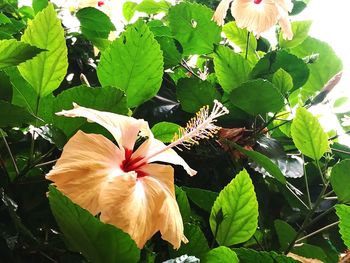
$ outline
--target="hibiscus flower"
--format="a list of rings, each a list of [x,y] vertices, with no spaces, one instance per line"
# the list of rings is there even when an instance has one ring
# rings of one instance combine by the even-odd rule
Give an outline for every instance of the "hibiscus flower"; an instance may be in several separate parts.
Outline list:
[[[252,32],[256,37],[260,37],[260,34],[268,30],[278,22],[281,27],[284,38],[289,40],[293,38],[293,34],[290,21],[289,22],[288,13],[292,11],[293,5],[291,0],[222,0],[214,13],[213,20],[217,22],[219,25],[223,25],[226,14],[230,4],[233,1],[231,8],[232,17],[234,17],[238,27],[243,28],[247,28],[248,31]]]
[[[170,163],[182,166],[191,177],[197,173],[171,148],[182,145],[188,147],[203,138],[207,138],[217,132],[221,128],[215,125],[216,118],[229,112],[220,102],[216,101],[212,111],[209,115],[209,108],[205,107],[200,110],[196,117],[191,120],[186,128],[181,129],[179,138],[167,146],[154,137],[146,121],[112,113],[99,111],[79,106],[75,103],[72,110],[63,111],[56,114],[71,117],[85,117],[88,121],[97,123],[107,129],[113,136],[118,145],[116,145],[104,136],[97,134],[89,134],[79,131],[68,141],[64,148],[61,156],[53,168],[46,176],[56,187],[73,201],[94,215],[100,214],[101,221],[114,225],[130,235],[134,240],[139,248],[142,248],[145,244],[156,232],[160,231],[162,238],[172,244],[175,249],[179,248],[182,242],[189,242],[184,235],[182,218],[176,200],[174,190],[174,170],[172,166],[154,162]],[[139,147],[135,148],[135,143],[140,137],[145,140]]]

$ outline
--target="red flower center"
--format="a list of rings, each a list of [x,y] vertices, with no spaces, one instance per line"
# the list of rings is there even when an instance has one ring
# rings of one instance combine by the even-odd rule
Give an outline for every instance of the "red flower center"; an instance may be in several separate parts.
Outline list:
[[[261,0],[254,0],[255,5],[256,4],[259,4],[263,1]]]
[[[104,1],[98,1],[98,5],[100,8],[103,4],[104,6]]]
[[[125,158],[120,166],[120,167],[124,172],[135,171],[137,174],[137,178],[139,178],[149,175],[139,169],[141,167],[146,163],[142,162],[138,162],[144,157],[131,158],[133,153],[133,151],[129,149],[125,149]]]

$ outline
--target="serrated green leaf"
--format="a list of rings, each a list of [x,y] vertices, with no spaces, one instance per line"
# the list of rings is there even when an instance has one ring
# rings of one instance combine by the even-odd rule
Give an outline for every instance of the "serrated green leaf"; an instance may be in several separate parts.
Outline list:
[[[131,263],[138,262],[140,256],[140,252],[135,243],[129,235],[111,225],[102,223],[87,211],[72,202],[54,187],[50,185],[48,198],[52,212],[69,246],[73,251],[80,252],[91,262],[100,263],[130,262]]]
[[[350,248],[350,206],[342,204],[339,204],[335,206],[336,210],[336,213],[340,220],[339,227],[340,230],[339,231],[341,235],[343,240],[346,247]]]
[[[115,88],[108,87],[100,88],[93,88],[85,86],[78,86],[64,91],[57,96],[54,104],[53,109],[54,113],[73,108],[72,103],[74,102],[81,106],[87,107],[102,111],[106,111],[121,114],[127,114],[128,110],[126,104],[126,99],[123,92]],[[88,124],[86,120],[82,118],[70,118],[55,115],[53,119],[55,125],[63,131],[70,138],[77,130],[92,127],[100,127],[93,124]]]
[[[279,34],[279,43],[282,48],[291,48],[297,46],[303,42],[308,36],[308,33],[310,29],[312,22],[311,20],[308,20],[304,21],[295,21],[291,23],[292,27],[293,37],[291,40],[285,40],[283,37],[281,31]]]
[[[249,240],[256,231],[258,220],[258,204],[253,185],[249,175],[246,170],[243,170],[221,191],[212,208],[212,209],[209,221],[211,229],[219,245],[229,246],[241,243]],[[221,222],[218,222],[217,217],[222,213],[222,218]]]
[[[267,252],[265,251],[259,252],[255,250],[243,248],[237,248],[239,249],[234,249],[234,250],[237,254],[240,261],[238,262],[243,263],[253,263],[251,262],[258,263],[300,263],[300,262],[284,255],[277,254],[275,251]]]
[[[228,40],[232,42],[240,48],[243,53],[246,49],[248,32],[247,29],[238,27],[235,21],[233,21],[228,23],[223,26],[223,31]],[[255,37],[251,34],[249,38],[248,47],[248,54],[255,54],[255,53],[257,46],[257,41]]]
[[[284,70],[281,68],[280,67],[273,75],[272,82],[275,87],[283,94],[285,94],[293,88],[293,80],[289,73]]]
[[[185,224],[184,227],[184,233],[187,238],[190,241],[186,244],[182,244],[180,248],[177,250],[173,250],[173,249],[169,247],[169,253],[171,257],[177,257],[186,254],[198,257],[200,257],[209,251],[209,248],[208,243],[202,231],[199,226],[192,224]]]
[[[256,79],[245,82],[235,89],[230,93],[230,100],[232,104],[250,114],[256,116],[260,114],[262,115],[271,112],[276,112],[280,110],[284,105],[284,100],[282,95],[280,91],[275,88],[272,83],[266,80],[260,79]]]
[[[178,124],[167,122],[159,122],[153,126],[151,130],[155,138],[165,143],[167,143],[171,142],[174,136],[179,130],[180,126]]]
[[[90,7],[80,9],[76,14],[76,16],[80,22],[80,27],[83,34],[89,39],[93,39],[98,38],[107,39],[111,31],[115,30],[115,28],[109,17],[104,13],[96,8]]]
[[[291,135],[294,143],[297,148],[305,155],[315,160],[319,160],[325,152],[329,150],[328,136],[324,131],[319,122],[317,118],[315,117],[304,108],[298,108],[294,119],[291,126]]]
[[[136,10],[140,12],[143,12],[147,14],[156,14],[162,12],[167,12],[171,5],[171,3],[164,0],[157,1],[153,0],[143,0],[142,2],[137,5]]]
[[[208,82],[193,78],[187,79],[189,78],[183,78],[178,81],[177,86],[176,93],[177,97],[180,102],[182,109],[187,112],[194,113],[198,111],[202,107],[206,105],[211,105],[215,99],[220,100],[220,93]]]
[[[239,260],[235,252],[228,248],[229,247],[222,246],[220,246],[216,248],[211,250],[203,257],[202,262],[205,263],[218,263],[216,262],[225,263],[239,263]]]
[[[293,229],[294,228],[287,223],[287,222],[277,219],[274,222],[275,229],[277,234],[280,245],[281,251],[285,251],[288,247],[291,242],[296,235],[298,233]]]
[[[350,190],[349,192],[350,186],[349,174],[350,168],[350,160],[344,160],[339,163],[338,163],[334,166],[333,167],[331,173],[330,180],[334,191],[338,197],[339,201],[347,203],[350,203]]]
[[[25,123],[27,124],[34,120],[35,119],[33,115],[32,115],[24,108],[13,105],[8,102],[1,100],[0,101],[0,127],[13,127],[20,126]]]
[[[188,55],[198,54],[198,55],[211,53],[214,48],[214,44],[218,44],[221,39],[220,35],[221,31],[220,27],[212,20],[213,12],[211,9],[205,6],[195,3],[183,2],[174,6],[169,9],[169,25],[175,38],[179,41],[183,48],[183,55],[187,56]]]
[[[124,33],[109,46],[106,50],[102,52],[101,59],[97,69],[97,73],[99,80],[103,86],[110,86],[118,88],[124,91],[127,96],[127,102],[129,107],[135,107],[153,97],[158,91],[161,85],[163,73],[163,59],[159,44],[157,42],[147,26],[142,20],[138,20],[135,24],[129,26]]]
[[[36,47],[23,42],[18,41],[14,39],[11,39],[7,40],[0,40],[0,69],[3,69],[7,67],[16,66],[25,61],[31,59],[40,53],[43,50]]]
[[[124,18],[128,21],[130,21],[134,15],[136,10],[136,8],[138,4],[134,2],[128,1],[127,1],[123,4],[123,8],[122,10]]]
[[[214,66],[216,75],[219,83],[226,93],[230,92],[249,79],[249,75],[251,70],[251,68],[247,61],[240,55],[236,53],[231,49],[227,47],[223,46],[219,46],[215,51],[214,58]]]
[[[300,246],[295,246],[292,250],[292,252],[300,256],[307,258],[314,259],[318,259],[322,261],[322,262],[326,262],[327,256],[323,250],[322,249],[322,248],[312,245],[304,243]]]
[[[24,78],[34,89],[39,96],[43,97],[49,94],[53,91],[58,88],[66,73],[68,65],[67,50],[63,29],[52,4],[50,4],[45,9],[37,14],[34,19],[28,23],[28,26],[23,35],[21,41],[45,50],[47,50],[38,55],[34,58],[21,64],[18,68],[21,74]]]
[[[215,201],[218,196],[218,193],[203,189],[186,187],[183,186],[182,189],[186,191],[187,195],[191,201],[199,207],[206,211],[210,213],[213,205]]]

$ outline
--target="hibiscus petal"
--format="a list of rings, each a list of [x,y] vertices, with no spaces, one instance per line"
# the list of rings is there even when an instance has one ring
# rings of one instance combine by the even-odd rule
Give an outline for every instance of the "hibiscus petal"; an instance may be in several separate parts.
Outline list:
[[[149,127],[147,122],[141,119],[137,119],[130,117],[112,113],[95,110],[88,108],[82,107],[74,103],[74,109],[70,110],[64,110],[55,114],[71,117],[85,117],[88,121],[97,123],[105,128],[113,135],[119,146],[127,149],[132,150],[140,130],[145,134],[150,131]]]
[[[120,167],[122,159],[122,154],[118,148],[109,140],[102,135],[92,134],[87,134],[79,130],[68,142],[63,149],[63,153],[53,168],[46,176],[47,179],[53,181],[57,188],[66,195],[74,202],[86,209],[95,215],[101,211],[99,203],[99,196],[104,182],[116,172],[120,171]]]
[[[100,202],[103,209],[101,212],[101,220],[107,223],[114,225],[130,235],[136,243],[140,250],[150,238],[159,230],[158,221],[163,219],[158,217],[158,212],[161,208],[166,197],[165,191],[160,183],[152,177],[146,176],[138,179],[136,172],[132,171],[120,176],[114,177],[113,180],[107,183],[104,191],[100,197]]]
[[[226,16],[228,8],[229,10],[229,8],[230,3],[234,0],[222,0],[219,4],[215,11],[215,12],[212,19],[220,26],[221,26],[224,24],[224,20]]]
[[[282,10],[280,10],[280,15],[279,24],[281,27],[282,32],[283,36],[284,39],[291,40],[293,37],[293,33],[291,23],[289,19],[288,14],[286,11]]]

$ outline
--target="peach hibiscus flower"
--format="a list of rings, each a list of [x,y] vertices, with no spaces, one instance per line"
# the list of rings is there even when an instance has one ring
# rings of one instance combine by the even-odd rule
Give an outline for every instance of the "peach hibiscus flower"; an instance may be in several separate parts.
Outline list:
[[[233,1],[231,8],[232,17],[234,17],[238,27],[243,28],[248,28],[246,29],[258,37],[264,32],[268,30],[278,22],[281,27],[284,38],[289,40],[293,38],[293,34],[290,21],[289,22],[288,14],[293,8],[292,0],[222,0],[214,13],[213,20],[217,22],[219,25],[223,25],[226,14],[230,4]]]
[[[228,112],[219,102],[215,101],[214,107],[210,115],[207,107],[202,108],[198,114],[181,133],[181,137],[167,146],[160,141],[155,139],[146,121],[112,113],[99,111],[74,105],[72,110],[63,111],[56,114],[71,117],[85,117],[88,121],[97,123],[107,129],[113,136],[117,143],[116,145],[104,136],[97,134],[89,134],[79,131],[71,138],[65,146],[61,156],[51,171],[47,174],[46,178],[52,181],[54,185],[74,202],[86,209],[94,215],[100,214],[101,221],[114,225],[130,235],[134,240],[139,248],[142,248],[145,244],[156,232],[160,231],[162,238],[172,244],[175,249],[179,248],[182,242],[189,242],[184,235],[182,218],[176,200],[174,190],[174,170],[172,166],[153,162],[164,162],[182,166],[191,177],[197,173],[171,148],[180,145],[187,146],[196,142],[202,138],[206,138],[219,130],[219,127],[215,125],[216,118]],[[140,136],[146,140],[135,150],[135,143]]]

